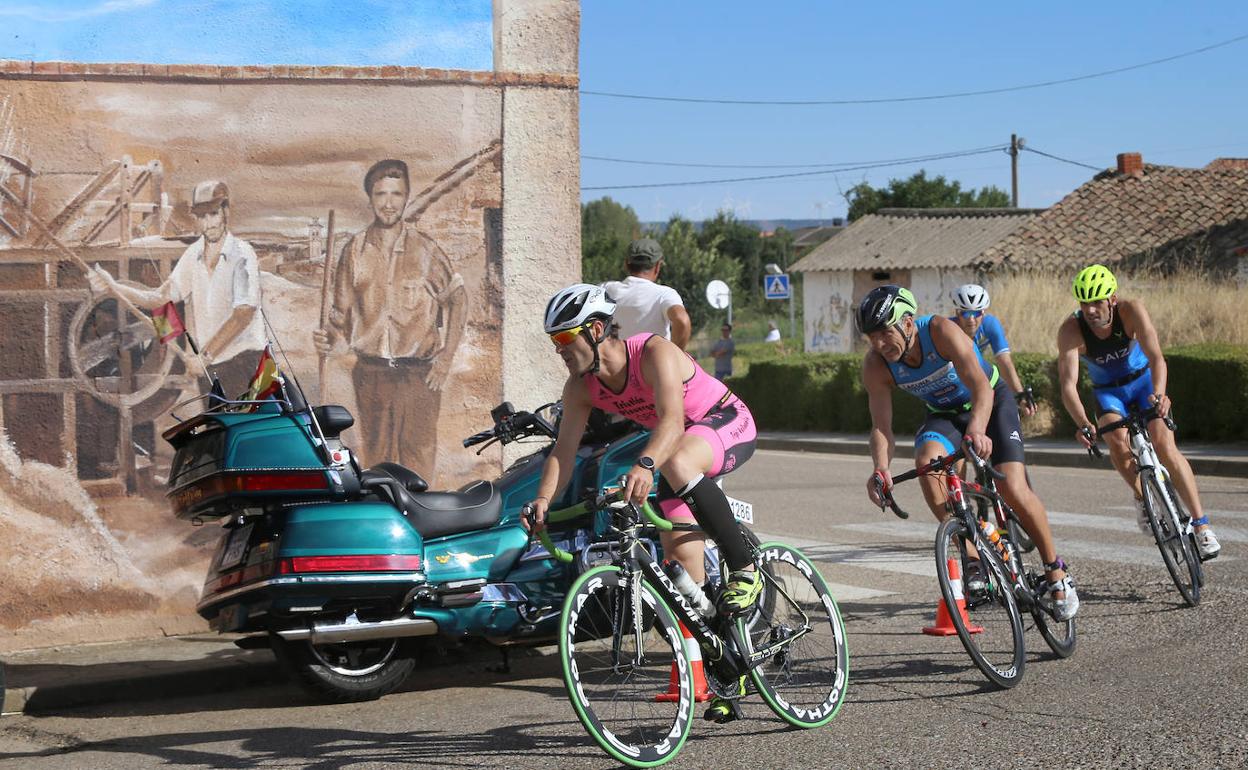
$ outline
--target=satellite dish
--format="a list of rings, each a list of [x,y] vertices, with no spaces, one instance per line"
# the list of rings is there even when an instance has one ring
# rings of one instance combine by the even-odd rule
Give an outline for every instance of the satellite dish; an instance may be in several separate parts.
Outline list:
[[[706,288],[706,299],[711,306],[716,309],[726,309],[731,303],[731,291],[728,285],[721,280],[716,279],[709,282]]]

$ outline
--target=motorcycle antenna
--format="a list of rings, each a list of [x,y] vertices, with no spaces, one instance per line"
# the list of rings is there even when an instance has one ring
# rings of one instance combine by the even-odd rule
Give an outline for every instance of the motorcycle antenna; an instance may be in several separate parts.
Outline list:
[[[332,459],[326,438],[317,418],[315,411],[302,395],[304,392],[295,372],[283,347],[262,306],[259,310],[269,337],[277,347],[278,352],[290,377],[300,394],[300,398],[310,418],[318,438],[327,463],[332,465]]]

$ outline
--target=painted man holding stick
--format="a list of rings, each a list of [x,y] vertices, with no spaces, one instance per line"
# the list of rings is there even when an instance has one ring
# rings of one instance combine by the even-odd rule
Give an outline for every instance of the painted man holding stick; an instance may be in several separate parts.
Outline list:
[[[358,407],[359,453],[369,465],[384,460],[396,461],[431,479],[435,473],[438,419],[443,391],[464,331],[466,316],[466,293],[462,279],[437,243],[402,218],[411,193],[407,165],[399,160],[389,159],[376,162],[367,172],[364,182],[374,220],[365,230],[355,234],[340,253],[332,282],[332,304],[327,327],[313,331],[315,347],[323,357],[346,346],[357,357],[352,376]]]

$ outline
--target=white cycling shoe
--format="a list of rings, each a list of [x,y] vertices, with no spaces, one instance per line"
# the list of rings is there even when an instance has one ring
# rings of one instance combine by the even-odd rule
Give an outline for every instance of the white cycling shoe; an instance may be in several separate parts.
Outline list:
[[[1044,593],[1040,598],[1040,605],[1048,611],[1060,622],[1064,622],[1074,617],[1079,609],[1080,603],[1073,581],[1068,574],[1060,580],[1048,583]],[[1054,594],[1058,591],[1063,591],[1066,596],[1061,599],[1055,599]]]
[[[1202,530],[1195,532],[1196,541],[1201,561],[1206,561],[1216,558],[1220,552],[1220,545],[1213,531],[1212,527],[1207,526]]]

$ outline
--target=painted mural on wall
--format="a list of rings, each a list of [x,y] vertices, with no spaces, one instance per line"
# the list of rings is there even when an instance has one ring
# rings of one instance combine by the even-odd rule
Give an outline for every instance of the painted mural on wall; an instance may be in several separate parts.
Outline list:
[[[213,533],[172,520],[163,497],[171,453],[159,434],[174,423],[169,409],[206,391],[206,371],[216,373],[229,396],[244,393],[266,347],[316,402],[344,404],[357,420],[344,437],[364,463],[400,461],[444,488],[497,473],[501,456],[463,451],[460,441],[489,423],[489,409],[501,399],[501,298],[498,235],[501,218],[501,94],[495,87],[459,85],[231,84],[0,81],[0,442],[0,542],[12,544],[0,566],[0,629],[23,633],[70,623],[65,612],[185,614],[197,595]],[[78,570],[37,557],[54,543],[68,543],[93,567]]]
[[[814,311],[806,313],[806,350],[821,352],[847,352],[851,349],[855,333],[853,326],[852,280],[842,273],[813,272],[806,274],[804,286],[806,306]]]

